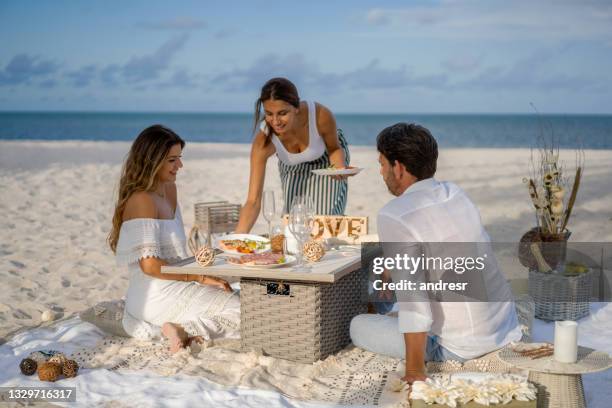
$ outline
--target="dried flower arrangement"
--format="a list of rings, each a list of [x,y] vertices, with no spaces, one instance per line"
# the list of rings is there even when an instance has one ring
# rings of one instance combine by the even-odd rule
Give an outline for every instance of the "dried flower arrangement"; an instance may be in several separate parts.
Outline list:
[[[567,227],[576,199],[584,167],[584,151],[580,148],[575,150],[575,172],[573,180],[565,175],[565,170],[560,159],[559,141],[555,137],[554,133],[551,129],[548,137],[542,125],[537,149],[531,149],[531,177],[522,180],[527,186],[530,197],[536,213],[536,227],[526,233],[521,239],[521,248],[519,252],[522,264],[534,269],[537,265],[534,258],[531,254],[530,244],[534,242],[555,243],[565,243],[571,234]],[[547,262],[554,269],[557,264],[565,260],[565,246],[553,245],[547,245],[542,251]],[[572,186],[569,196],[565,194]]]
[[[537,215],[537,223],[540,233],[544,237],[555,237],[565,233],[567,225],[571,215],[580,183],[584,161],[584,155],[582,150],[576,150],[576,170],[569,199],[564,203],[565,194],[570,183],[570,178],[564,178],[562,165],[559,159],[559,146],[549,145],[539,149],[540,157],[536,166],[533,157],[532,149],[532,164],[534,168],[534,175],[528,179],[524,179]]]

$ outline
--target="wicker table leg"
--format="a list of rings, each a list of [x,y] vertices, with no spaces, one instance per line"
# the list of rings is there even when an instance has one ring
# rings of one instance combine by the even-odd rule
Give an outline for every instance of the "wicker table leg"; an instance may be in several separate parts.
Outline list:
[[[586,408],[585,397],[581,375],[567,374],[555,374],[532,371],[530,371],[528,378],[538,388],[538,393],[537,408]]]

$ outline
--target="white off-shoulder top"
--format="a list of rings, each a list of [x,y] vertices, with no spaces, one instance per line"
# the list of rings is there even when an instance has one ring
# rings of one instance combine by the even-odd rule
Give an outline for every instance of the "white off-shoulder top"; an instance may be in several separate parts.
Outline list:
[[[117,265],[127,267],[129,274],[129,285],[125,303],[125,310],[122,323],[127,333],[136,338],[149,339],[159,337],[161,325],[166,322],[181,324],[189,334],[202,336],[206,338],[239,336],[239,299],[235,294],[226,292],[214,287],[193,282],[160,279],[149,276],[142,271],[139,263],[141,259],[155,257],[168,262],[189,257],[186,248],[186,238],[180,209],[177,205],[174,219],[162,219],[140,218],[124,221],[121,227],[116,253]]]

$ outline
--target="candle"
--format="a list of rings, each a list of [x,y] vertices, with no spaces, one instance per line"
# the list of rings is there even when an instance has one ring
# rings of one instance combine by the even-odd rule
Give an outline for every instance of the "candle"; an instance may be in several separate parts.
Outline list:
[[[555,323],[554,344],[554,356],[555,360],[564,363],[575,363],[577,360],[577,330],[578,326],[575,321],[558,321]]]

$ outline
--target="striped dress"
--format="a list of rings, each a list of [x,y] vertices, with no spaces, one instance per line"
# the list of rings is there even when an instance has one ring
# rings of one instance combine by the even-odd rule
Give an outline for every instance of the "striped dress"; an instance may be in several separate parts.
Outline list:
[[[304,152],[295,154],[289,153],[284,147],[276,135],[272,135],[272,141],[276,147],[280,177],[283,191],[284,205],[283,212],[288,213],[297,197],[306,195],[310,197],[315,206],[316,213],[320,215],[344,215],[347,200],[348,190],[347,180],[336,180],[328,176],[317,176],[311,170],[328,168],[331,164],[328,153],[323,140],[318,131],[316,123],[316,106],[313,101],[307,102],[309,116],[309,146]],[[348,144],[343,134],[342,130],[338,129],[339,144],[344,153],[346,166],[350,161]],[[261,130],[268,135],[269,131],[266,123],[262,121]]]
[[[291,208],[294,199],[303,195],[308,195],[314,203],[316,213],[320,215],[344,215],[345,211],[348,193],[348,180],[335,180],[328,176],[317,176],[311,170],[328,168],[331,164],[327,150],[323,156],[315,160],[293,165],[288,165],[279,159],[278,164],[284,199],[284,213],[288,213]],[[338,129],[338,136],[340,147],[344,152],[346,166],[350,161],[348,145],[341,129]]]

